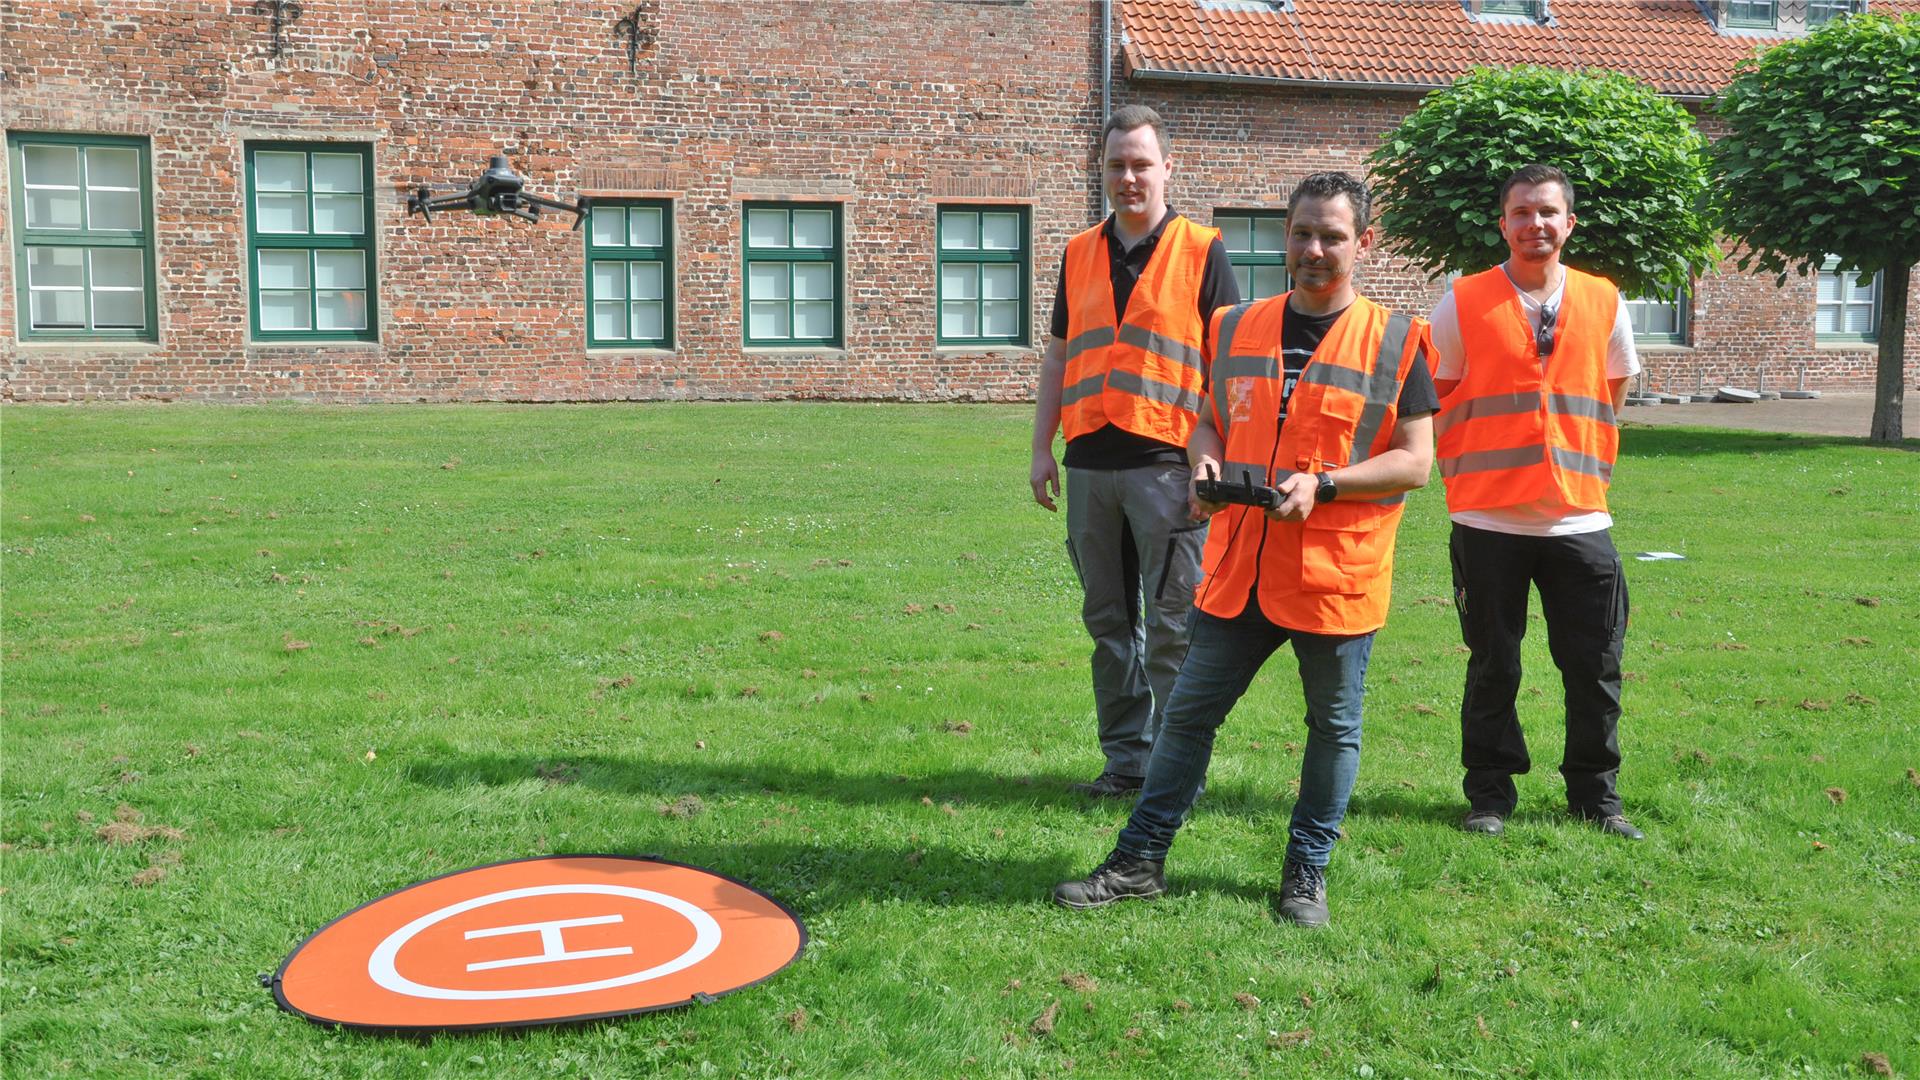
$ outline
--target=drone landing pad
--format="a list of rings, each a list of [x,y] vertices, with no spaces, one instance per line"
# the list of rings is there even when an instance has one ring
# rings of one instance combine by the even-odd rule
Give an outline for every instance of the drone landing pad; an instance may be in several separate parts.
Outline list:
[[[335,919],[299,946],[283,963],[271,986],[280,1007],[318,1023],[394,1034],[542,1025],[629,1015],[706,1000],[763,981],[795,960],[807,940],[804,926],[785,906],[741,882],[695,867],[653,859],[600,855],[545,857],[492,864],[434,878],[378,898]]]

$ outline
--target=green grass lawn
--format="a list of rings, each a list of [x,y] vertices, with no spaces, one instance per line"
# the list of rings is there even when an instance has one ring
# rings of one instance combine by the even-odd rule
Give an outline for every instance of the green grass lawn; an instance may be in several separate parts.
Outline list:
[[[1879,1054],[1902,1076],[1920,1064],[1920,455],[1832,439],[1638,427],[1625,432],[1614,500],[1622,551],[1677,550],[1686,562],[1627,562],[1633,599],[1621,790],[1646,844],[1615,842],[1567,820],[1559,784],[1558,681],[1536,632],[1521,707],[1538,765],[1504,840],[1461,834],[1456,715],[1464,662],[1447,577],[1444,504],[1437,485],[1409,499],[1390,620],[1373,653],[1360,784],[1328,877],[1334,926],[1317,934],[1282,925],[1272,911],[1304,728],[1292,661],[1278,657],[1223,729],[1207,793],[1172,854],[1167,899],[1077,915],[1048,906],[1051,884],[1090,869],[1108,850],[1125,807],[1078,802],[1062,789],[1099,771],[1078,602],[1059,519],[1031,505],[1026,484],[1026,408],[665,404],[580,407],[10,407],[0,412],[4,610],[0,988],[6,1076],[1470,1076],[1862,1076]],[[484,862],[562,852],[654,853],[747,879],[797,910],[813,936],[801,960],[766,984],[705,1006],[586,1026],[415,1041],[328,1031],[278,1011],[255,978],[335,914],[413,881]]]

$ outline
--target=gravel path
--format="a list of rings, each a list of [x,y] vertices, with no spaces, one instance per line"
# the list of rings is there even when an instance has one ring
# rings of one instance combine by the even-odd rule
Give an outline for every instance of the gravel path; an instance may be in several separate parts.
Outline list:
[[[1829,392],[1814,400],[1772,400],[1748,404],[1716,403],[1646,406],[1628,405],[1621,413],[1625,425],[1672,426],[1685,425],[1758,431],[1847,436],[1865,439],[1869,432],[1874,398],[1872,394]],[[1920,436],[1920,390],[1910,389],[1904,395],[1903,434],[1909,441]]]

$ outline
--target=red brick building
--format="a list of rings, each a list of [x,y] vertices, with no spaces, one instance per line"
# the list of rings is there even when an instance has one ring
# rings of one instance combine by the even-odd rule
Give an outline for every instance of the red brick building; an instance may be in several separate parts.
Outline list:
[[[1541,62],[1622,69],[1690,102],[1722,85],[1736,57],[1847,0],[1117,0],[1103,34],[1103,4],[1045,0],[766,3],[672,0],[474,6],[449,2],[138,0],[109,4],[29,0],[0,7],[0,120],[8,147],[0,182],[0,391],[9,399],[573,400],[739,398],[1028,399],[1065,239],[1100,215],[1095,140],[1104,102],[1154,104],[1175,126],[1175,206],[1226,229],[1248,288],[1280,288],[1271,217],[1298,176],[1325,167],[1354,168],[1421,95],[1476,63]],[[1649,367],[1667,384],[1793,380],[1804,365],[1810,386],[1868,386],[1872,367],[1873,285],[1788,283],[1729,273],[1704,278],[1680,305],[1645,308]],[[593,200],[589,221],[551,212],[538,223],[453,213],[409,217],[406,196],[421,184],[463,185],[504,152],[534,194]],[[1437,298],[1438,286],[1385,259],[1366,272],[1367,291],[1417,308]],[[1875,8],[1915,8],[1920,0],[1871,0]]]

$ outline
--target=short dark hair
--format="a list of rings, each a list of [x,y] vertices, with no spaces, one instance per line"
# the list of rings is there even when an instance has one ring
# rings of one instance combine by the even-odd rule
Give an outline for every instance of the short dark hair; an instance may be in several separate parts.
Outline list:
[[[1163,158],[1170,154],[1170,140],[1167,134],[1164,120],[1157,111],[1147,105],[1133,104],[1118,108],[1109,116],[1101,132],[1101,145],[1103,154],[1109,137],[1116,131],[1127,132],[1145,126],[1152,128]]]
[[[1340,171],[1326,171],[1311,174],[1302,179],[1293,190],[1288,199],[1287,214],[1291,217],[1297,205],[1305,199],[1325,200],[1338,196],[1346,196],[1353,212],[1355,236],[1368,229],[1371,217],[1371,195],[1365,184],[1351,174]]]
[[[1513,187],[1524,185],[1534,185],[1552,182],[1561,186],[1566,202],[1566,210],[1571,214],[1575,200],[1574,186],[1563,171],[1553,166],[1535,163],[1524,166],[1510,175],[1501,186],[1498,203],[1499,212],[1504,215],[1506,198]]]

